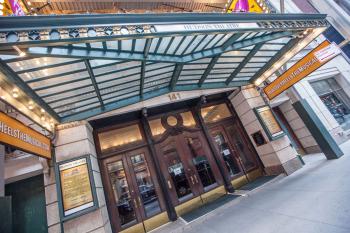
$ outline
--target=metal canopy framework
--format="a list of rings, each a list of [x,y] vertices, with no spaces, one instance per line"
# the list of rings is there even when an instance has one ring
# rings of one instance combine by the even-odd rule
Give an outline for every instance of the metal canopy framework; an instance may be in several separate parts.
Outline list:
[[[83,119],[174,91],[196,90],[201,89],[236,87],[249,84],[261,76],[265,71],[314,30],[327,27],[326,15],[314,14],[310,15],[298,14],[285,15],[271,14],[266,15],[244,14],[196,14],[134,15],[85,15],[22,17],[8,17],[0,19],[0,71],[6,71],[7,80],[14,83],[58,121],[63,122]],[[17,52],[24,52],[27,56],[20,57]]]

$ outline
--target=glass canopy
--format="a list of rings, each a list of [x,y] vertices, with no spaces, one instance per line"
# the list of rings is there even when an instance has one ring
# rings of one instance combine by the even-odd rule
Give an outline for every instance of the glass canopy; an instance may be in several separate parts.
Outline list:
[[[260,77],[287,53],[309,36],[316,37],[327,25],[324,15],[273,15],[249,14],[245,15],[203,14],[194,14],[155,15],[87,15],[63,16],[13,17],[0,18],[0,71],[5,74],[3,78],[19,87],[32,99],[39,104],[58,121],[63,122],[83,119],[174,91],[182,91],[215,88],[237,87],[250,84]]]

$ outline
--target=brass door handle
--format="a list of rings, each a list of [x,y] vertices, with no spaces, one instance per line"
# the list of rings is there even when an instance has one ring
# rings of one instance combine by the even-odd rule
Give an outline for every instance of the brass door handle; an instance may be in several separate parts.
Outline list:
[[[167,181],[167,182],[169,189],[172,189],[172,186],[170,180]]]
[[[135,208],[139,208],[138,207],[136,199],[133,199]]]
[[[194,181],[193,176],[190,176],[191,181],[193,185],[195,184]]]
[[[141,199],[142,198],[138,197],[138,201],[140,208],[142,204]]]
[[[194,175],[195,180],[197,184],[199,183],[198,179],[196,175]]]

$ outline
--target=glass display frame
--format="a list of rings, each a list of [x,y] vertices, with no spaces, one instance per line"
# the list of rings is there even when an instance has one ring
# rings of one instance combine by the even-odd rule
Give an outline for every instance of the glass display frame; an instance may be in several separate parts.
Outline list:
[[[262,126],[270,141],[273,141],[285,136],[285,133],[282,128],[281,125],[272,109],[271,109],[269,105],[265,105],[258,107],[254,108],[254,112]]]
[[[91,163],[90,154],[87,154],[82,156],[59,162],[55,164],[55,174],[57,178],[56,186],[57,190],[57,194],[59,210],[60,218],[62,222],[64,222],[78,217],[94,211],[98,209],[99,207],[94,179],[92,167]],[[84,204],[76,208],[82,207],[81,208],[74,212],[69,214],[65,214],[65,212],[67,212],[64,208],[64,203],[62,191],[62,185],[61,183],[62,179],[60,170],[60,166],[62,166],[79,161],[80,160],[85,160],[85,162],[87,170],[87,177],[89,182],[92,198],[92,205],[88,205],[84,207]]]

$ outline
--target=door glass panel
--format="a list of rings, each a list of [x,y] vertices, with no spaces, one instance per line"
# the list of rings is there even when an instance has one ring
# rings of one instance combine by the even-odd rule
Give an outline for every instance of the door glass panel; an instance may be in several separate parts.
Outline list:
[[[178,157],[175,161],[174,159],[172,165],[168,166],[168,171],[174,184],[177,195],[179,199],[180,200],[184,198],[192,193],[187,179],[183,165],[179,159]]]
[[[139,190],[142,201],[145,211],[147,217],[153,216],[154,215],[159,212],[160,212],[160,206],[158,200],[158,198],[156,192],[148,167],[144,154],[140,154],[131,157],[131,160],[133,168],[136,178],[137,185]]]
[[[162,135],[165,131],[165,129],[161,123],[161,119],[159,117],[158,119],[150,120],[149,123],[151,129],[152,135],[153,136],[157,136]]]
[[[193,159],[192,160],[195,166],[200,179],[204,188],[216,183],[211,167],[206,157],[200,141],[201,140],[197,139],[188,138],[188,144],[190,148],[192,155]]]
[[[221,132],[215,134],[214,139],[217,146],[221,155],[230,174],[232,176],[240,172],[239,167],[238,167],[234,158],[229,147],[229,146]]]
[[[190,111],[181,113],[180,114],[183,120],[183,125],[187,127],[193,127],[197,124],[196,123],[191,112]]]
[[[231,116],[231,114],[226,104],[225,103],[221,104],[207,107],[201,109],[201,115],[204,120],[205,123],[213,123],[223,119],[227,118]]]
[[[121,226],[135,222],[136,218],[135,211],[132,205],[130,192],[123,164],[124,163],[120,160],[109,164],[108,163],[107,167],[113,191],[117,209],[120,218]]]
[[[255,165],[254,158],[253,160],[254,155],[250,149],[249,149],[247,144],[244,141],[240,132],[234,127],[229,127],[228,126],[227,131],[233,139],[236,145],[241,161],[246,169],[248,169],[255,166]]]

